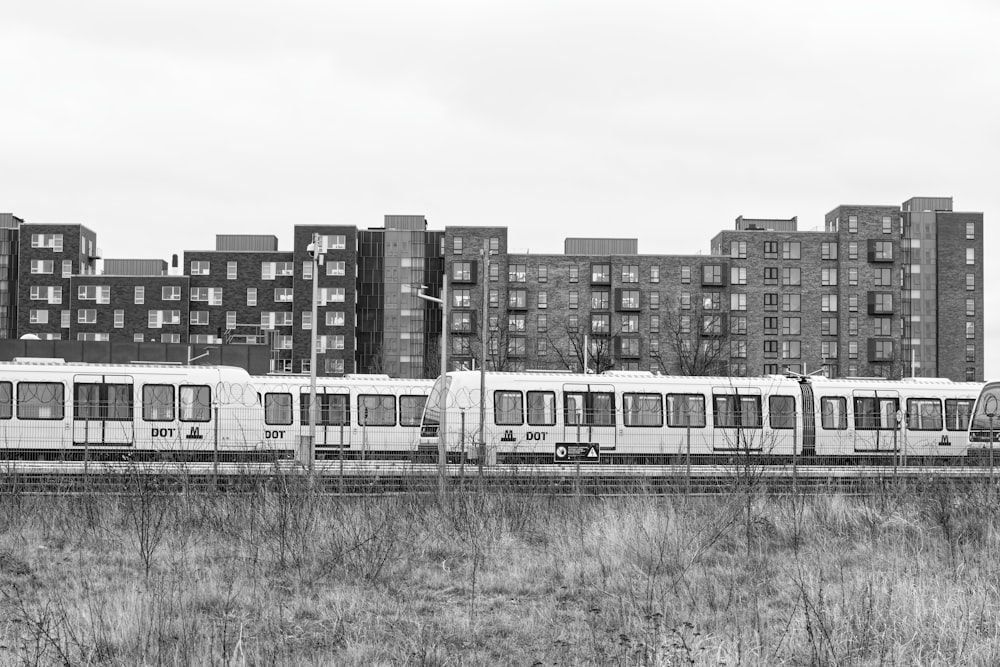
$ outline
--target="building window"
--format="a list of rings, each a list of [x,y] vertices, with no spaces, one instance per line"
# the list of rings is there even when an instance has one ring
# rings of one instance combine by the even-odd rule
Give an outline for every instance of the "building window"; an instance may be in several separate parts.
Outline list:
[[[324,369],[327,374],[344,374],[345,370],[345,361],[341,358],[328,358],[324,360]]]
[[[838,335],[838,318],[834,317],[822,317],[820,321],[821,323],[821,335],[828,336],[834,336]]]
[[[591,333],[596,334],[608,334],[610,331],[610,315],[608,314],[595,313],[591,315]]]
[[[314,264],[312,260],[302,261],[302,276],[303,280],[312,280],[313,274]]]
[[[575,309],[578,308],[578,290],[570,290],[569,295],[568,307],[571,309]]]
[[[659,315],[650,315],[650,323],[649,325],[650,333],[660,333],[660,320]]]
[[[720,336],[722,333],[722,318],[718,315],[704,315],[702,318],[701,334],[705,336]]]
[[[837,269],[833,268],[821,268],[821,286],[836,286],[838,275]]]
[[[871,361],[891,361],[893,358],[893,351],[894,341],[888,340],[873,340]]]
[[[747,335],[748,318],[745,316],[732,316],[730,319],[730,334],[735,335]]]
[[[275,302],[292,302],[294,299],[294,295],[293,288],[275,288],[273,298]],[[192,294],[192,301],[203,301],[207,299],[195,298]],[[192,292],[198,289],[193,287]]]
[[[235,261],[227,261],[227,280],[233,280],[237,279],[238,269],[238,263]]]
[[[640,290],[621,290],[621,299],[620,308],[627,310],[640,309]]]
[[[764,317],[764,335],[777,335],[778,331],[778,326],[779,318],[775,317]]]
[[[124,328],[124,309],[115,309],[113,312],[113,324],[114,328]]]
[[[975,299],[966,299],[966,315],[971,317],[975,315]]]
[[[969,363],[974,363],[976,359],[976,348],[974,344],[968,344],[966,347],[965,361]]]
[[[609,309],[610,292],[607,290],[595,290],[592,292],[591,309],[594,310],[605,310]]]
[[[226,330],[234,330],[237,326],[237,315],[236,311],[226,311]],[[305,328],[305,319],[302,327]],[[310,317],[311,318],[311,313],[309,313]],[[310,323],[311,326],[311,319]]]
[[[848,258],[851,260],[858,260],[858,242],[854,241],[850,241],[848,245]]]
[[[858,359],[858,341],[848,341],[848,355],[850,359]],[[848,373],[853,374],[849,369]]]
[[[457,261],[452,264],[452,273],[451,277],[454,282],[469,282],[471,279],[471,269],[472,265],[471,262],[459,262]]]
[[[542,264],[538,266],[538,282],[547,282],[547,275],[548,273],[546,264]]]
[[[747,311],[747,294],[743,293],[731,293],[731,300],[730,311]]]
[[[873,292],[868,294],[870,295],[870,303],[869,314],[893,313],[893,304],[892,293],[877,292]]]
[[[196,261],[190,261],[190,275],[210,275],[210,262],[206,261]]]
[[[713,311],[721,309],[721,293],[717,292],[705,292],[702,297],[702,304],[703,310],[709,310]]]
[[[508,281],[514,283],[522,283],[526,282],[526,275],[527,273],[525,264],[510,264],[508,268]]]
[[[848,268],[848,286],[858,286],[858,268]]]
[[[680,334],[691,334],[691,317],[688,315],[683,315],[679,318],[679,322],[678,326]]]
[[[801,309],[801,295],[796,293],[794,294],[786,294],[782,294],[782,311],[787,312],[799,312]]]
[[[848,295],[849,312],[858,312],[858,297],[856,294]]]
[[[969,221],[966,225],[966,240],[975,240],[975,223]]]
[[[62,252],[63,248],[63,234],[31,234],[31,248],[49,248],[56,252]]]
[[[975,265],[975,248],[967,248],[966,253],[966,265]]]
[[[874,273],[874,285],[880,287],[892,287],[892,269],[886,268],[882,268],[880,269],[876,269]]]
[[[702,280],[702,285],[723,285],[722,274],[723,269],[722,265],[704,265],[702,268],[703,275]]]
[[[547,314],[538,314],[536,328],[539,333],[547,332]]]
[[[650,277],[649,279],[651,283],[659,283],[659,265],[651,265],[650,268]]]
[[[54,260],[37,260],[33,259],[30,263],[30,273],[35,274],[52,274],[54,267]]]
[[[592,272],[591,283],[610,283],[610,264],[593,264],[591,267]]]
[[[60,314],[60,328],[70,328],[71,324],[71,310],[62,310]]]
[[[882,216],[882,234],[892,234],[892,218],[889,216]]]
[[[777,358],[778,354],[778,341],[774,340],[765,340],[763,343],[763,354],[764,358]]]
[[[747,267],[731,267],[731,285],[747,285]]]
[[[660,294],[657,292],[649,292],[648,297],[649,309],[655,310],[659,309],[660,298]]]
[[[966,273],[966,287],[967,291],[971,291],[975,290],[975,275],[972,273]]]
[[[247,295],[246,302],[247,306],[257,306],[257,288],[247,288]]]
[[[826,260],[834,260],[838,259],[838,244],[835,242],[823,242],[821,245],[821,259]]]
[[[457,255],[461,255],[463,252],[463,238],[457,236],[453,238],[453,254]]]
[[[346,288],[342,287],[328,287],[319,289],[319,306],[325,306],[329,303],[343,303],[346,299]]]
[[[796,336],[801,335],[801,318],[797,317],[784,317],[782,320],[782,335],[792,335]]]
[[[578,315],[574,314],[569,314],[567,321],[567,330],[574,333],[579,330]]]
[[[488,294],[489,308],[499,308],[499,290],[495,289],[490,289]]]
[[[856,215],[848,216],[848,233],[858,233],[858,218]]]
[[[190,324],[193,326],[207,326],[209,323],[209,315],[208,311],[190,311]]]
[[[968,339],[975,339],[975,322],[966,322],[966,333],[965,337]]]
[[[536,351],[539,356],[547,356],[548,341],[544,339],[539,339],[536,343]]]
[[[782,270],[782,284],[786,286],[796,286],[801,285],[801,269],[797,267],[784,267]]]
[[[691,294],[687,292],[682,292],[680,295],[680,308],[686,310],[691,308]]]
[[[639,281],[638,275],[639,271],[638,265],[623,265],[621,273],[621,283],[638,283]]]
[[[569,283],[577,283],[579,280],[579,267],[574,265],[569,267]]]
[[[736,259],[745,259],[747,256],[747,241],[731,241],[730,246],[730,257]]]
[[[764,293],[764,311],[778,311],[778,293]]]
[[[778,241],[764,241],[764,259],[778,259]]]
[[[168,301],[179,301],[181,297],[181,286],[164,286],[161,290],[161,300]]]
[[[29,320],[30,324],[48,324],[48,310],[36,309],[31,309],[29,312]]]
[[[620,317],[620,333],[638,333],[639,329],[639,316],[635,314],[622,314]]]
[[[777,285],[779,281],[779,272],[778,267],[764,267],[764,277],[763,281],[765,285]]]
[[[839,355],[839,347],[837,341],[821,341],[821,355],[822,359],[837,359]]]
[[[508,294],[508,308],[515,308],[522,309],[527,308],[527,290],[510,290]]]
[[[537,309],[547,309],[547,292],[541,290],[537,295]]]
[[[691,266],[681,266],[680,273],[680,282],[683,284],[690,284],[691,280]]]
[[[526,313],[508,313],[508,331],[515,333],[525,333],[526,329]]]
[[[144,304],[144,286],[134,286],[134,304]]]
[[[858,336],[858,318],[854,317],[850,317],[848,321],[848,336]]]
[[[893,261],[893,245],[892,241],[873,241],[871,248],[871,261]]]
[[[344,311],[328,311],[325,315],[325,324],[329,327],[341,327],[345,326],[346,317]]]
[[[326,261],[326,276],[346,276],[346,261]]]
[[[782,243],[782,258],[786,260],[797,260],[801,258],[801,243],[797,241],[786,241]]]
[[[781,341],[782,352],[781,357],[784,359],[797,359],[801,357],[801,343],[798,341]]]
[[[821,312],[838,312],[838,294],[823,294],[821,297]]]
[[[64,260],[62,263],[62,278],[68,278],[72,277],[73,264],[72,260]]]
[[[730,347],[731,349],[730,356],[734,358],[746,358],[747,356],[748,341],[744,340],[735,340],[730,342]]]

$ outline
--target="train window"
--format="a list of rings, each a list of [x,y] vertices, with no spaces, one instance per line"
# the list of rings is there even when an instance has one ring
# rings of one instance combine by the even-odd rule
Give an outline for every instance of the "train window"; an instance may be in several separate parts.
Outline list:
[[[795,401],[793,396],[779,395],[769,397],[769,421],[772,429],[795,429],[796,421]]]
[[[421,418],[427,397],[422,395],[403,395],[399,397],[399,406],[400,414],[399,421],[401,426],[420,426]]]
[[[94,383],[75,383],[74,388],[74,418],[80,420],[123,421],[131,421],[133,417],[133,406],[132,385],[126,384]]]
[[[317,393],[317,425],[350,426],[349,412],[349,394],[333,394]],[[300,398],[300,422],[304,427],[310,423],[309,404],[309,393],[303,393]]]
[[[907,429],[912,430],[928,430],[939,431],[943,429],[943,423],[940,399],[917,398],[919,399],[907,399]]]
[[[12,383],[10,382],[0,382],[0,419],[12,419],[12,414],[13,402]]]
[[[822,428],[828,430],[847,430],[847,410],[845,397],[823,397],[820,399],[821,411],[821,420]]]
[[[266,393],[264,396],[264,407],[265,423],[269,425],[288,425],[292,424],[292,395],[289,393]]]
[[[667,394],[667,415],[669,427],[685,427],[689,426],[700,428],[705,427],[706,421],[705,399],[703,395],[697,394]]]
[[[143,420],[148,421],[174,421],[174,387],[170,385],[143,385]]]
[[[899,408],[898,398],[866,397],[854,397],[855,426],[856,430],[894,430],[896,426],[896,414]]]
[[[555,425],[556,421],[555,410],[555,396],[554,392],[541,391],[527,391],[527,421],[528,425],[539,426],[550,426]]]
[[[623,422],[625,426],[648,426],[661,427],[663,423],[662,397],[658,394],[624,393],[623,398]]]
[[[187,422],[206,422],[211,420],[211,390],[209,386],[195,385],[181,385],[179,389],[180,420]]]
[[[615,415],[614,394],[607,392],[590,392],[591,401],[590,420],[590,425],[607,426],[613,426],[615,423]]]
[[[564,397],[564,421],[566,425],[607,426],[613,426],[615,422],[615,411],[614,394],[610,392],[565,392]]]
[[[494,397],[495,425],[523,425],[523,398],[520,391],[495,391]]]
[[[714,408],[713,423],[716,428],[762,428],[761,401],[761,396],[744,396],[732,394],[733,395],[713,395],[713,404]]]
[[[357,423],[362,426],[395,426],[396,421],[395,410],[395,395],[368,395],[359,395],[357,401]]]
[[[971,416],[974,404],[974,399],[946,399],[945,404],[946,426],[948,431],[964,431],[968,429]]]
[[[18,386],[17,403],[17,419],[60,420],[64,418],[64,386],[60,383],[28,382],[19,382]]]

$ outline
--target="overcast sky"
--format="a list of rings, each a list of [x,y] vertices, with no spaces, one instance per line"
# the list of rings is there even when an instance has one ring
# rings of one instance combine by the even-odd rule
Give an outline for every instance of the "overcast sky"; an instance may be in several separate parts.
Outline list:
[[[565,236],[637,236],[641,253],[708,253],[710,238],[738,217],[798,217],[802,231],[822,226],[824,214],[841,203],[897,205],[912,196],[953,196],[956,209],[986,213],[986,258],[1000,245],[989,224],[1000,211],[997,159],[1000,141],[1000,4],[993,0],[786,2],[539,2],[330,1],[218,2],[180,0],[158,3],[6,0],[0,7],[0,209],[32,222],[82,223],[95,230],[105,257],[156,257],[213,247],[216,233],[273,233],[290,250],[292,225],[318,222],[378,227],[384,214],[424,214],[434,229],[452,225],[505,225],[512,251],[561,252]],[[987,378],[1000,378],[1000,312],[990,312],[1000,267],[987,263]]]

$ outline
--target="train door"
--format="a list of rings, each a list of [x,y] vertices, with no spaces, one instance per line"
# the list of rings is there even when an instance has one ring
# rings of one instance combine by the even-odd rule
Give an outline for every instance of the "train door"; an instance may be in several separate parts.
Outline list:
[[[897,392],[889,390],[855,390],[852,397],[854,420],[854,452],[894,452],[901,446],[901,435],[899,431],[900,413],[900,400]]]
[[[812,387],[808,382],[800,381],[799,385],[801,392],[802,410],[802,440],[801,453],[805,455],[814,455],[816,451],[815,399]]]
[[[616,449],[617,439],[615,394],[613,385],[603,384],[584,384],[568,383],[563,385],[564,417],[564,430],[563,437],[565,442],[598,443],[603,451]]]
[[[317,409],[316,414],[316,430],[315,447],[349,447],[351,442],[350,405],[350,395],[348,389],[341,387],[322,386],[316,388]],[[310,392],[307,390],[300,393],[300,427],[302,435],[308,435],[310,430],[309,423],[310,416],[309,409]]]
[[[714,450],[757,451],[770,451],[775,443],[766,441],[762,418],[762,398],[760,389],[756,388],[739,389],[728,387],[713,387],[712,402],[713,424],[712,437]]]
[[[79,445],[101,445],[130,446],[134,444],[134,384],[131,376],[123,375],[75,375],[73,381],[73,443]]]

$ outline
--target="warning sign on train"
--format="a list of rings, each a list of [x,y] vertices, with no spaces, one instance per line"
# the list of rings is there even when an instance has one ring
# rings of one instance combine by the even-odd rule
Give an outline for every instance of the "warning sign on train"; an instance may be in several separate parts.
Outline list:
[[[576,462],[587,463],[599,463],[600,459],[600,448],[598,443],[557,443],[554,452],[554,463],[572,463]]]

